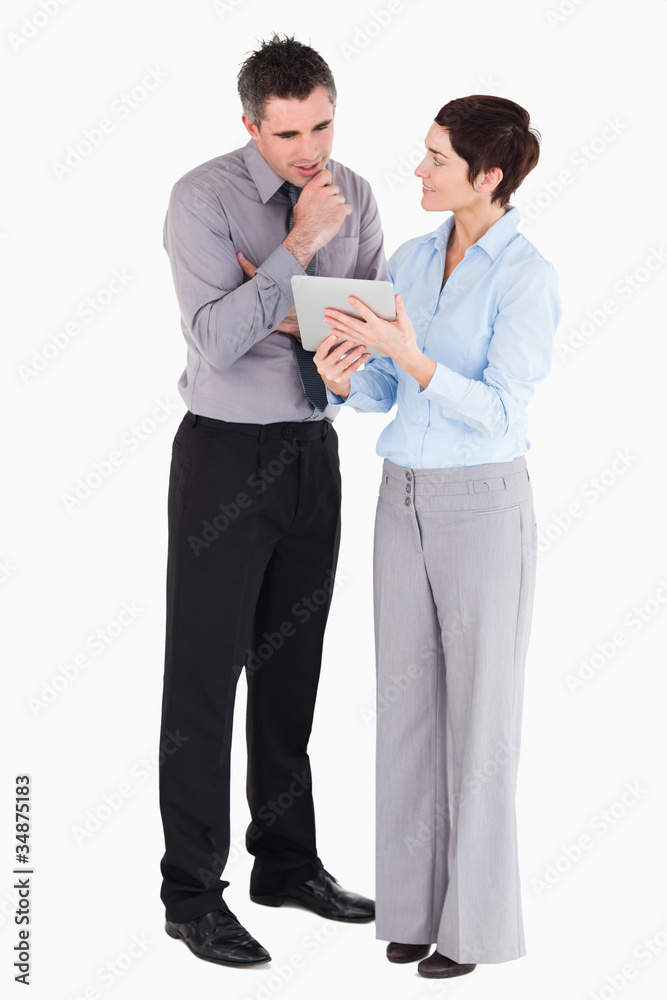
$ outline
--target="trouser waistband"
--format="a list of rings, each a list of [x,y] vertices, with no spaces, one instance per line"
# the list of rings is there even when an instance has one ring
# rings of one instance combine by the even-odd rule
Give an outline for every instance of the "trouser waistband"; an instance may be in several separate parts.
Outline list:
[[[413,489],[419,490],[426,495],[460,495],[505,490],[529,482],[530,478],[527,468],[526,458],[524,454],[507,463],[492,463],[476,466],[454,467],[435,469],[411,469],[399,466],[387,459],[383,462],[383,477],[387,486],[402,490],[406,482],[413,484]]]
[[[195,414],[188,410],[184,418],[185,422],[193,426],[199,424],[219,430],[234,433],[239,433],[256,438],[260,443],[266,440],[294,439],[308,441],[325,439],[331,427],[331,422],[325,418],[310,422],[306,421],[280,422],[265,424],[257,424],[226,421]]]

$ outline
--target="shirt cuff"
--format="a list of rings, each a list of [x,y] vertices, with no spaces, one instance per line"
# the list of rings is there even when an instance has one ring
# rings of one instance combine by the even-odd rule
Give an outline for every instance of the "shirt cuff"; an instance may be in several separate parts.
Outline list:
[[[291,277],[295,275],[303,275],[307,273],[286,247],[281,243],[262,264],[259,270],[265,273],[277,285],[281,292],[291,303],[294,299],[291,283]]]
[[[419,386],[419,392],[423,392],[426,398],[444,400],[449,406],[457,406],[463,399],[469,387],[470,380],[441,363],[436,362],[436,368],[427,387]]]
[[[340,396],[332,392],[329,388],[325,386],[328,403],[331,405],[342,405],[347,401]]]

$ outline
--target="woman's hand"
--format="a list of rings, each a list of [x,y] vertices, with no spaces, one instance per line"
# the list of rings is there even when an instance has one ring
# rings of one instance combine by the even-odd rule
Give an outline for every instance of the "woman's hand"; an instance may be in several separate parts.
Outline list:
[[[345,399],[350,395],[350,375],[371,357],[363,346],[355,346],[355,341],[345,341],[337,347],[338,334],[333,334],[324,340],[316,352],[313,359],[318,371],[327,387],[333,392]]]
[[[396,320],[389,321],[382,319],[356,297],[350,296],[348,300],[351,304],[362,316],[361,320],[350,317],[336,309],[326,309],[325,320],[333,325],[335,334],[350,338],[352,344],[364,344],[375,349],[381,354],[389,357],[424,388],[428,387],[437,367],[436,362],[427,356],[419,349],[414,328],[405,310],[402,295],[394,295],[397,316]]]
[[[325,321],[332,324],[335,333],[351,339],[356,344],[362,343],[375,349],[380,354],[390,357],[401,367],[414,362],[416,355],[421,354],[417,346],[416,333],[406,312],[402,297],[396,293],[394,297],[397,316],[396,320],[389,321],[382,319],[356,297],[350,296],[348,301],[361,315],[363,319],[356,319],[334,309],[327,309],[325,313]]]

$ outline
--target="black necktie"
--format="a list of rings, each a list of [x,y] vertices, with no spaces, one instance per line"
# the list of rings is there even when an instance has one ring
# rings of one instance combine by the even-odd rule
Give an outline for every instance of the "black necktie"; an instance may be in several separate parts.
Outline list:
[[[320,411],[324,411],[328,403],[326,391],[323,380],[319,374],[313,360],[314,353],[306,350],[297,337],[290,335],[292,348],[304,393],[307,399]],[[289,231],[294,226],[294,207],[297,201],[301,190],[286,180],[279,190],[289,197],[291,207],[288,224]],[[306,274],[315,275],[315,260],[313,256],[306,269]]]

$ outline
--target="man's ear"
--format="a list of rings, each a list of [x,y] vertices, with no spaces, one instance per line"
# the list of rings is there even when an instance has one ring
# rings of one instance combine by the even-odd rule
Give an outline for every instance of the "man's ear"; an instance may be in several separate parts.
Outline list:
[[[246,129],[256,142],[259,135],[259,130],[255,123],[244,113],[242,115],[242,121]]]

